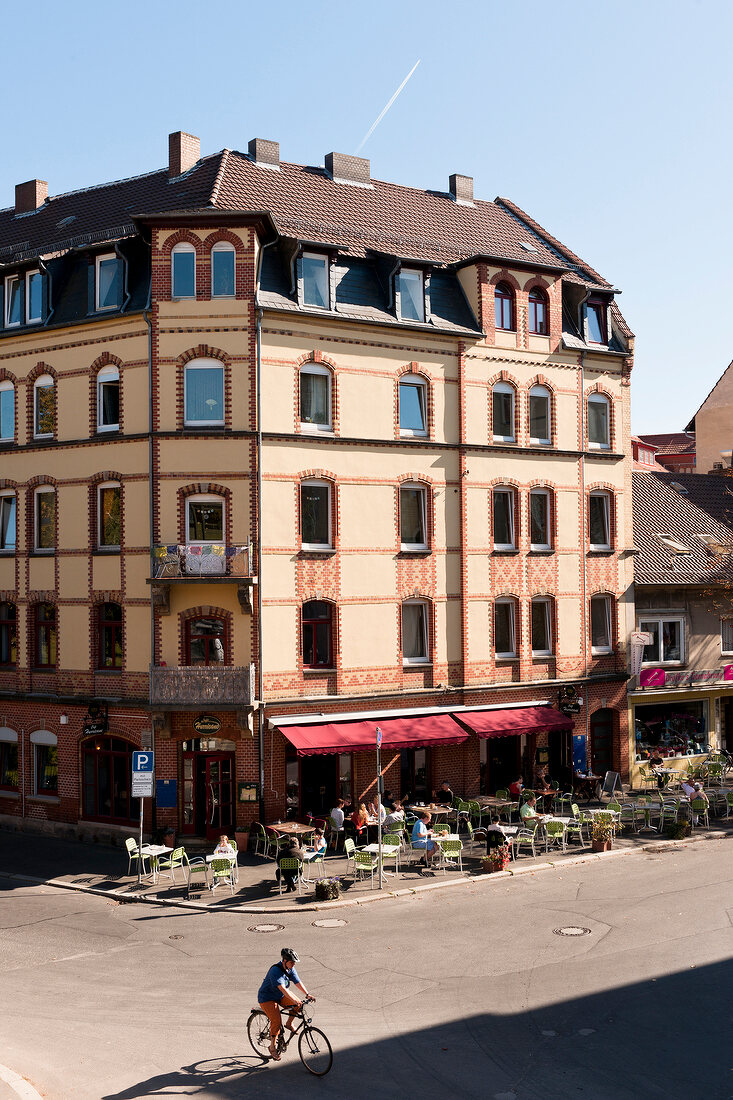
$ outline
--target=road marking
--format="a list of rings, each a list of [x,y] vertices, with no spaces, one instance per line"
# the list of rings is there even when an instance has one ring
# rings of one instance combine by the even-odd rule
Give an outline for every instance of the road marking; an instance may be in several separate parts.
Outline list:
[[[31,1084],[15,1072],[4,1065],[0,1064],[0,1080],[8,1084],[11,1088],[21,1100],[42,1100],[41,1095]]]

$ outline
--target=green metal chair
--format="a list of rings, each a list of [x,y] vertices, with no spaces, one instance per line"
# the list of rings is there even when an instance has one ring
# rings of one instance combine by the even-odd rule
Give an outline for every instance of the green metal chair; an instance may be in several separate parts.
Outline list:
[[[269,842],[267,834],[263,825],[259,822],[253,822],[251,827],[255,840],[255,855],[261,855],[266,858],[268,851]]]
[[[402,850],[402,836],[398,833],[388,833],[382,836],[382,857],[383,863],[392,860],[394,863],[394,868],[395,872],[399,872],[399,867]]]
[[[232,895],[234,892],[234,860],[230,857],[222,857],[211,860],[210,864],[212,879],[210,887],[213,896],[218,885],[229,885]],[[300,863],[296,859],[295,863]]]
[[[726,818],[728,818],[733,810],[733,792],[728,792],[726,795]]]
[[[209,870],[208,865],[202,857],[194,857],[190,861],[184,849],[183,856],[183,866],[187,885],[186,898],[190,899],[192,879],[196,878],[203,877],[206,888],[209,888]]]
[[[139,851],[137,841],[130,837],[125,839],[125,845],[128,855],[128,869],[127,874],[129,877],[133,861],[141,860],[142,874],[148,874],[150,870],[145,868],[145,860],[149,861],[150,857],[143,846],[142,852]]]
[[[566,837],[566,823],[561,821],[550,820],[545,823],[544,829],[545,837],[545,851],[547,852],[551,846],[560,846],[564,854],[567,850]]]
[[[435,835],[444,833],[448,834],[452,832],[451,826],[446,823],[441,823],[433,825],[433,831]]]
[[[347,837],[344,842],[344,849],[347,859],[347,867],[346,874],[350,874],[349,864],[352,864],[351,873],[354,873],[354,856],[357,849],[354,840]]]
[[[620,807],[620,822],[622,826],[628,825],[634,833],[638,832],[638,822],[640,811],[638,804],[632,800],[624,802]],[[609,809],[612,805],[613,804],[609,804]]]
[[[473,849],[478,841],[483,841],[485,844],[486,838],[486,831],[483,827],[480,829],[474,829],[469,820],[467,823],[467,829],[469,841],[472,849]]]
[[[289,838],[278,833],[270,827],[266,827],[266,833],[268,844],[268,857],[277,860],[281,852],[289,849]]]
[[[321,854],[311,859],[304,860],[302,870],[302,878],[305,883],[309,884],[316,879],[321,879],[325,878],[325,872],[324,855]]]
[[[696,827],[702,822],[708,829],[710,825],[708,805],[705,799],[700,798],[696,798],[691,801],[692,817],[691,824],[692,828]],[[698,820],[696,825],[694,819],[696,815]]]
[[[179,868],[183,869],[184,861],[184,849],[182,846],[174,849],[169,856],[162,856],[156,857],[156,873],[159,878],[166,874],[175,884],[175,870]]]
[[[465,803],[469,808],[469,819],[471,824],[476,828],[481,827],[482,813],[480,805],[477,801],[472,800]]]
[[[295,857],[283,857],[278,861],[278,865],[280,872],[278,885],[280,895],[282,894],[285,883],[285,872],[295,872],[294,878],[296,879],[299,894],[301,893],[302,877],[302,868],[301,861]]]
[[[661,833],[666,822],[670,822],[677,823],[679,811],[679,804],[675,801],[660,799],[659,818],[658,831]]]
[[[463,846],[461,840],[443,839],[439,839],[438,842],[440,854],[440,866],[445,874],[449,866],[456,867],[461,873],[463,872],[462,859],[462,854]]]
[[[536,792],[531,789],[526,788],[522,790],[520,797],[520,806],[530,798],[536,798]]]
[[[521,827],[511,840],[513,858],[516,860],[521,851],[527,848],[531,850],[532,856],[536,856],[536,830],[532,828],[527,828]]]
[[[559,814],[567,813],[571,812],[571,808],[575,801],[574,796],[572,792],[564,792],[566,793],[556,794],[554,798],[554,803],[555,811]]]
[[[566,827],[566,839],[569,839],[576,835],[581,846],[584,846],[584,839],[583,832],[584,826],[588,825],[591,819],[591,815],[581,815],[578,805],[573,803],[571,807],[573,816],[571,820],[565,823]]]
[[[356,850],[354,853],[354,878],[358,876],[361,881],[362,876],[368,873],[371,879],[371,887],[373,890],[374,884],[374,872],[378,865],[378,857],[373,853]]]

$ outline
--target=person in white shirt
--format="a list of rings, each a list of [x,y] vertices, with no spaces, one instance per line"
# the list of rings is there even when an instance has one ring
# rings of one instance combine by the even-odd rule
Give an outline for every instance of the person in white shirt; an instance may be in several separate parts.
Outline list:
[[[338,798],[335,806],[331,811],[330,816],[335,828],[342,829],[344,825],[344,812],[343,808],[345,804],[344,799]]]
[[[376,802],[371,802],[368,807],[368,812],[371,818],[375,820],[379,817],[379,818],[383,824],[387,815],[386,807],[380,801],[378,809]]]
[[[384,817],[383,824],[385,828],[387,828],[401,824],[405,818],[405,813],[399,800],[395,800],[393,810]]]
[[[236,854],[234,849],[230,843],[227,835],[221,835],[213,854],[216,856],[221,856],[232,857]]]

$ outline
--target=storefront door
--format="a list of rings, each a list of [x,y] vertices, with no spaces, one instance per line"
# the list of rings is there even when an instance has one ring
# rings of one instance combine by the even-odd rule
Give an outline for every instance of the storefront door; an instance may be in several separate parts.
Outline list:
[[[590,725],[591,749],[591,766],[594,774],[604,776],[606,772],[612,769],[612,754],[613,712],[609,709],[602,709],[597,711],[591,716]]]
[[[209,739],[205,742],[212,745],[212,750],[198,748],[203,741],[183,742],[183,792],[182,805],[183,813],[182,832],[186,835],[200,836],[209,839],[217,838],[222,833],[230,834],[234,832],[235,818],[235,761],[234,746],[232,742]],[[231,751],[221,751],[225,747],[231,746]]]

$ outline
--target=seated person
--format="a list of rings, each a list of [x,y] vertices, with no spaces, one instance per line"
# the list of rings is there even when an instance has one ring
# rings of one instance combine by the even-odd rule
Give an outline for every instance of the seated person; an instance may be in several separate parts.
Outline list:
[[[509,787],[509,792],[512,799],[519,799],[524,786],[523,781],[521,776],[520,776],[512,782]]]
[[[308,845],[303,849],[304,855],[303,857],[306,862],[310,862],[315,859],[324,856],[327,849],[327,843],[322,831],[319,829],[314,830],[312,845]]]
[[[230,857],[234,857],[236,854],[235,850],[230,843],[227,835],[224,834],[219,837],[218,843],[213,852],[214,856]]]
[[[682,781],[681,786],[682,790],[689,800],[696,797],[695,790],[695,783],[691,778],[687,777]]]
[[[405,812],[399,799],[394,801],[393,807],[385,817],[383,823],[384,828],[388,829],[394,826],[399,826],[405,821]]]
[[[695,781],[693,787],[693,798],[696,800],[702,800],[706,805],[706,807],[709,806],[709,799],[706,793],[702,788],[701,783]],[[696,825],[699,823],[698,814],[693,814],[693,824]]]
[[[334,807],[331,811],[330,815],[334,828],[341,830],[344,824],[344,810],[345,800],[342,798],[337,799]]]
[[[432,857],[438,850],[438,846],[435,840],[432,839],[433,833],[429,827],[431,816],[429,812],[422,812],[418,814],[418,819],[413,827],[412,833],[411,844],[413,849],[425,849],[426,853],[426,864],[428,856]]]
[[[388,811],[392,810],[396,801],[392,792],[386,790],[382,798],[382,803],[384,804]]]
[[[455,798],[454,794],[447,781],[443,781],[439,790],[435,791],[433,795],[433,798],[436,805],[444,805],[451,806],[453,803]]]
[[[491,823],[486,829],[486,848],[487,854],[490,854],[491,850],[506,842],[506,836],[500,824],[500,820],[499,815],[494,813],[491,817]]]
[[[376,822],[380,818],[383,824],[387,813],[386,808],[383,802],[378,805],[376,801],[369,803],[368,810],[369,817],[373,818]]]
[[[351,820],[355,827],[357,836],[364,834],[368,825],[368,815],[366,807],[364,803],[361,803],[357,809],[351,814]]]
[[[547,765],[539,765],[535,770],[533,778],[533,786],[539,799],[541,799],[544,806],[554,798],[555,792],[548,781],[547,774]]]
[[[298,873],[296,870],[289,870],[281,871],[280,866],[280,862],[285,858],[297,858],[302,864],[305,853],[294,837],[289,842],[287,847],[278,854],[278,866],[275,873],[276,880],[279,882],[282,873],[286,885],[286,892],[293,892],[295,889],[295,884]]]
[[[536,798],[530,797],[522,806],[520,812],[520,818],[523,825],[527,825],[533,822],[541,824],[546,820],[547,815],[538,814],[536,810]]]

